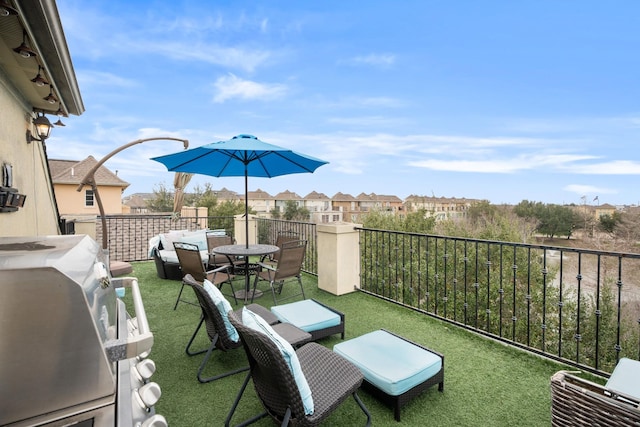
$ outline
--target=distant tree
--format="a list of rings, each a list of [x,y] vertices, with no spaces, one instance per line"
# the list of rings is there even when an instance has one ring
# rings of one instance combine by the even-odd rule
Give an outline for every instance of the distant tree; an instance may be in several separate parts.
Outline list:
[[[569,239],[580,220],[574,210],[569,207],[551,204],[546,206],[538,212],[538,220],[540,221],[537,230],[550,238],[563,235]]]
[[[171,212],[173,209],[174,197],[173,193],[169,191],[163,183],[161,183],[154,186],[153,193],[153,197],[146,201],[146,205],[149,210],[153,212]]]
[[[502,205],[494,205],[488,206],[483,204],[473,209],[472,215],[468,217],[466,221],[447,221],[437,222],[435,230],[436,234],[451,236],[510,242],[528,243],[532,241],[537,225],[537,220],[533,218],[518,217],[510,206]]]
[[[279,209],[275,207],[270,211],[271,218],[276,219],[280,219],[281,217],[281,213]]]
[[[568,240],[571,236],[573,231],[580,223],[580,216],[570,207],[552,204],[544,204],[540,202],[532,202],[524,200],[515,206],[513,210],[516,215],[523,218],[534,219],[538,222],[536,230],[550,238],[557,236],[567,236]]]
[[[489,201],[484,200],[479,202],[472,204],[469,208],[467,212],[467,218],[472,222],[478,222],[482,220],[482,219],[486,220],[494,218],[497,214],[498,208],[496,205],[492,205]]]
[[[310,211],[305,207],[301,207],[294,201],[288,200],[285,205],[285,209],[283,215],[283,219],[291,221],[308,221],[310,217]]]
[[[629,242],[635,247],[640,240],[640,212],[636,211],[631,212],[625,212],[620,215],[620,220],[614,231],[617,238]]]
[[[608,233],[614,233],[616,227],[621,220],[620,214],[617,212],[615,212],[611,215],[606,214],[601,216],[600,215],[598,227],[599,229]]]
[[[191,206],[202,207],[207,207],[209,211],[217,205],[218,199],[210,183],[205,183],[204,189],[198,185],[195,186],[192,193],[185,197],[185,205]]]
[[[218,203],[213,206],[209,207],[208,212],[209,216],[218,216],[216,217],[232,216],[245,213],[245,204],[241,201],[224,200],[224,202]],[[249,209],[248,214],[255,214],[255,212],[250,206]]]
[[[526,200],[522,200],[521,202],[516,205],[513,209],[514,213],[520,217],[533,219],[537,219],[539,216],[539,212],[543,209],[544,205],[540,202],[534,202]]]
[[[404,217],[394,215],[386,211],[378,210],[373,210],[368,213],[362,218],[363,222],[363,226],[367,228],[409,232],[420,233],[429,233],[433,232],[435,222],[435,218],[428,215],[428,212],[424,209],[419,209],[418,211],[409,213]]]

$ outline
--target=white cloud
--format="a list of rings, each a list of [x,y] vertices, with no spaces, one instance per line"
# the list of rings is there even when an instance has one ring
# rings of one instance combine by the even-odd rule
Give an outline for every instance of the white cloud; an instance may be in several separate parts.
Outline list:
[[[495,160],[480,161],[470,160],[443,160],[431,159],[428,160],[409,162],[410,166],[440,171],[470,172],[483,173],[509,173],[528,168],[526,164],[507,160],[503,161]]]
[[[186,42],[176,42],[166,43],[146,43],[138,44],[136,48],[141,48],[148,52],[160,54],[176,60],[194,60],[206,63],[244,70],[251,72],[264,63],[271,57],[271,52],[267,50],[251,50],[235,47],[225,47],[214,44]]]
[[[370,65],[380,67],[387,67],[393,65],[395,62],[395,56],[391,54],[367,54],[369,55],[359,56],[353,57],[350,62],[355,64],[359,64]]]
[[[567,165],[564,169],[565,172],[580,174],[607,175],[636,175],[640,174],[640,162],[624,160],[615,160],[607,162],[595,163],[585,165]]]
[[[483,160],[478,160],[456,159],[452,160],[430,159],[413,161],[408,162],[409,166],[429,169],[441,171],[464,172],[489,173],[513,173],[518,171],[535,169],[540,168],[565,168],[572,162],[593,158],[591,156],[562,154],[557,155],[523,155],[510,158]]]
[[[604,194],[617,194],[618,190],[601,187],[590,185],[572,184],[564,187],[563,190],[577,194],[581,195],[585,195],[589,194],[593,195]]]
[[[116,74],[104,72],[83,70],[77,73],[77,77],[80,85],[84,88],[87,86],[103,86],[126,87],[132,87],[137,86],[137,82],[131,79],[124,78]]]
[[[244,80],[230,73],[229,75],[218,78],[214,84],[217,93],[214,97],[214,102],[221,103],[233,98],[259,100],[268,100],[282,97],[287,91],[286,85],[280,84],[268,84],[260,83],[248,80]]]

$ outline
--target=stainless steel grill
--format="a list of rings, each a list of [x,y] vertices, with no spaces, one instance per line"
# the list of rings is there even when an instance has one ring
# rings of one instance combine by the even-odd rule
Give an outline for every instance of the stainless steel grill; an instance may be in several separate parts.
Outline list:
[[[0,238],[0,426],[76,425],[83,426],[166,426],[166,421],[153,410],[160,395],[160,387],[149,380],[156,366],[148,356],[153,344],[136,278],[112,279],[108,271],[108,254],[90,237],[82,235],[22,237]],[[129,288],[134,302],[135,317],[130,316],[123,301],[116,296],[115,287]]]

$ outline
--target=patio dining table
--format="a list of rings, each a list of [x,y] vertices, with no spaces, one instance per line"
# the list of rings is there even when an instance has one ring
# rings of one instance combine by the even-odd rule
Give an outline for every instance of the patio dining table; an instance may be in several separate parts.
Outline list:
[[[250,272],[250,267],[249,256],[263,256],[272,254],[280,250],[278,246],[265,244],[252,244],[248,245],[242,244],[238,244],[234,245],[224,245],[213,248],[212,253],[223,255],[230,257],[244,257],[245,261],[244,265],[245,285],[245,289],[237,291],[235,293],[236,298],[244,299],[245,306],[249,300],[262,296],[262,291],[256,290],[255,295],[251,289],[249,274]]]

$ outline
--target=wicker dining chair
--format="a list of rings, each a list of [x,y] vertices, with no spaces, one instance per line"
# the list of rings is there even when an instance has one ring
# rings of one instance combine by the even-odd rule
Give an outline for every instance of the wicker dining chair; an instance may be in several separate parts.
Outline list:
[[[193,244],[181,242],[174,242],[173,244],[178,258],[183,277],[188,274],[201,284],[206,278],[221,290],[224,283],[228,283],[231,291],[225,295],[233,298],[236,305],[237,303],[233,282],[234,276],[229,265],[225,264],[221,265],[214,269],[210,270],[206,269],[200,254],[198,246]],[[195,305],[192,301],[182,299],[182,294],[185,285],[184,280],[174,306],[174,311],[180,301]]]
[[[188,274],[183,277],[183,283],[193,289],[198,300],[201,310],[201,316],[198,324],[185,348],[186,354],[190,356],[206,353],[198,369],[197,376],[198,381],[202,383],[211,382],[249,369],[247,366],[208,377],[203,377],[203,372],[213,353],[216,349],[224,352],[242,347],[240,340],[234,341],[230,335],[221,313],[209,294],[202,285]],[[257,304],[251,304],[246,307],[260,316],[292,344],[296,345],[300,342],[305,342],[311,339],[311,335],[288,323],[279,323],[278,318],[265,308]],[[203,324],[211,343],[207,348],[196,350],[192,349],[193,344]]]
[[[300,293],[290,295],[280,299],[280,302],[301,295],[303,300],[305,297],[301,276],[302,266],[305,256],[307,241],[305,240],[285,242],[282,246],[277,264],[274,266],[263,263],[258,263],[260,269],[257,273],[254,282],[254,294],[260,280],[269,282],[270,288],[273,296],[274,304],[279,304],[276,294],[281,295],[285,280],[296,279],[300,287]]]
[[[299,389],[293,375],[278,346],[264,333],[244,325],[238,311],[229,313],[229,319],[238,332],[249,361],[250,371],[227,417],[226,425],[228,425],[249,381],[252,380],[256,392],[265,409],[264,413],[260,414],[241,424],[246,425],[266,416],[270,416],[283,427],[290,423],[299,426],[317,426],[324,420],[351,395],[367,417],[366,425],[370,426],[371,418],[370,413],[356,393],[364,379],[361,371],[349,361],[323,346],[313,342],[305,344],[295,351],[313,398],[313,414],[306,415]]]

